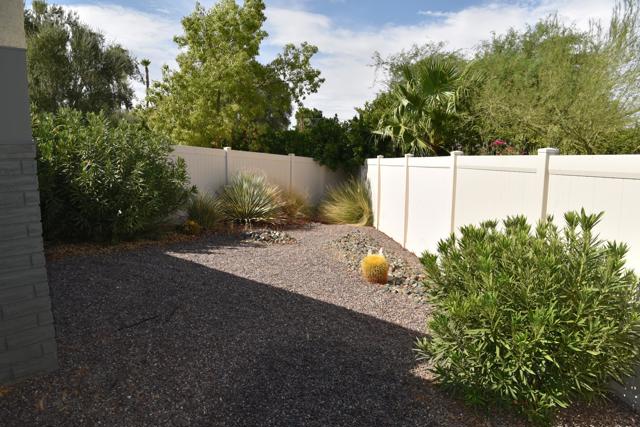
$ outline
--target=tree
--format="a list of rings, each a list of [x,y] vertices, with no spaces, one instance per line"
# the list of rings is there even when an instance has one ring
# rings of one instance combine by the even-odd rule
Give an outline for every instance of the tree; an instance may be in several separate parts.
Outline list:
[[[296,122],[295,129],[299,131],[304,131],[309,128],[313,126],[316,122],[323,118],[323,113],[319,110],[314,108],[310,108],[300,107],[296,112],[295,116]]]
[[[480,83],[480,78],[450,59],[437,57],[428,57],[414,64],[405,64],[399,68],[400,80],[391,86],[392,108],[382,116],[376,133],[390,138],[405,152],[417,154],[438,153],[450,146],[458,145],[464,141],[458,140],[465,134],[460,131],[466,130],[468,118],[463,108],[471,92]]]
[[[146,88],[146,92],[145,93],[147,97],[148,95],[150,85],[149,74],[149,67],[150,63],[151,63],[149,59],[143,58],[140,62],[140,66],[141,64],[144,68],[145,73],[144,76],[144,83]],[[146,105],[148,108],[149,102],[148,104],[148,100],[146,100]]]
[[[287,83],[291,95],[298,107],[302,107],[302,101],[310,94],[317,92],[322,83],[326,80],[320,77],[320,71],[312,67],[310,63],[311,58],[318,52],[318,48],[303,41],[299,48],[292,44],[285,45],[283,53],[279,54],[269,65],[276,73],[280,79]]]
[[[264,65],[257,61],[260,45],[267,34],[263,29],[265,4],[262,0],[246,0],[241,7],[233,0],[221,0],[208,10],[197,4],[194,12],[182,20],[184,34],[174,39],[182,51],[177,57],[178,69],[173,71],[164,66],[162,80],[151,85],[149,97],[150,102],[149,121],[153,127],[170,135],[175,142],[189,145],[210,146],[234,145],[234,141],[254,141],[269,131],[284,130],[288,126],[293,102],[300,102],[307,95],[316,91],[323,80],[319,76],[319,72],[310,66],[310,59],[318,49],[305,43],[298,47],[287,45],[283,53],[270,64]]]
[[[103,35],[82,24],[74,12],[67,12],[61,7],[47,4],[44,0],[33,0],[32,9],[25,11],[25,27],[27,39],[27,55],[30,96],[32,104],[36,110],[52,112],[62,107],[95,112],[102,110],[109,112],[132,107],[133,92],[130,86],[130,79],[137,75],[136,62],[126,49],[117,44],[107,44]]]
[[[632,0],[617,4],[608,32],[595,25],[586,32],[562,25],[555,15],[521,32],[512,30],[483,44],[477,54],[472,67],[488,76],[474,104],[478,127],[484,141],[490,141],[499,138],[506,141],[519,152],[534,152],[538,147],[553,146],[568,154],[629,153],[640,151],[638,119],[640,95],[640,62],[637,54],[640,49],[640,24],[637,1]]]

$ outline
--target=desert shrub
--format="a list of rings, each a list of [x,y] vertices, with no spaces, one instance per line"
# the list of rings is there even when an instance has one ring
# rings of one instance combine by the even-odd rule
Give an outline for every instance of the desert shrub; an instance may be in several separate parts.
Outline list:
[[[463,226],[459,233],[439,243],[437,255],[425,253],[421,259],[429,278],[428,287],[435,309],[429,324],[431,338],[418,341],[418,352],[431,360],[433,370],[442,383],[463,394],[469,402],[479,404],[502,403],[511,405],[535,421],[545,423],[557,408],[566,407],[575,399],[603,396],[609,379],[620,380],[632,372],[639,356],[640,306],[637,293],[638,280],[632,272],[624,268],[627,248],[624,244],[599,240],[593,229],[603,215],[587,215],[584,211],[565,213],[566,225],[562,231],[549,220],[540,222],[533,231],[523,217],[511,217],[503,221],[503,230],[493,220],[478,226]]]
[[[33,131],[37,146],[42,215],[45,236],[50,239],[73,239],[114,240],[132,237],[153,228],[187,201],[190,191],[186,186],[188,179],[183,161],[174,162],[168,158],[171,149],[169,141],[149,131],[140,121],[133,119],[109,119],[105,115],[89,113],[85,115],[77,111],[63,109],[54,114],[33,114]]]
[[[231,222],[247,224],[256,223],[279,223],[283,218],[282,208],[283,206],[281,190],[276,186],[267,182],[264,176],[250,173],[241,173],[234,176],[229,184],[223,188],[219,197],[220,211],[224,219]]]
[[[339,185],[329,189],[319,207],[319,212],[322,219],[327,222],[336,224],[371,225],[372,221],[371,192],[367,182],[352,178]]]
[[[187,207],[187,211],[188,219],[194,221],[202,227],[202,228],[210,230],[216,228],[221,219],[221,214],[219,205],[217,200],[212,195],[198,193],[192,197]]]
[[[312,213],[312,209],[307,198],[300,194],[292,191],[282,192],[281,200],[282,202],[282,211],[286,220],[290,222],[303,221],[309,219]]]

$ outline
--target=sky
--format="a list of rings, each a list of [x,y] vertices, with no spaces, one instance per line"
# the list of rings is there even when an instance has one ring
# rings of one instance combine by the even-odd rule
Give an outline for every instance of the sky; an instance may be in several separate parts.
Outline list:
[[[579,28],[587,28],[591,20],[600,20],[605,26],[608,22],[615,0],[514,0],[508,1],[454,0],[267,0],[265,29],[269,34],[261,48],[260,61],[267,62],[274,58],[286,43],[299,43],[306,41],[319,47],[319,52],[312,62],[326,80],[318,92],[306,99],[305,106],[323,111],[326,116],[338,115],[342,119],[350,119],[355,113],[355,108],[374,98],[382,86],[372,66],[374,52],[379,52],[384,57],[425,42],[444,42],[449,49],[460,49],[468,55],[483,40],[489,39],[493,33],[502,34],[510,28],[521,29],[555,12],[564,21]],[[194,10],[195,0],[49,0],[77,11],[83,22],[103,33],[109,41],[119,43],[139,59],[146,58],[151,60],[150,75],[152,80],[161,78],[160,68],[164,63],[174,68],[177,48],[173,42],[173,36],[181,33],[180,19]],[[144,89],[141,83],[134,83],[138,99],[143,97]],[[209,8],[216,0],[201,0],[201,4]]]

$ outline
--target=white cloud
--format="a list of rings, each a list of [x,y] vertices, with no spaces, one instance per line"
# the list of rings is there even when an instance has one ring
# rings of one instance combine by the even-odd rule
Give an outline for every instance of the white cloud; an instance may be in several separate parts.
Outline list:
[[[347,28],[336,24],[330,17],[296,8],[267,7],[266,28],[270,35],[265,42],[265,54],[260,58],[269,58],[286,43],[307,41],[318,46],[320,53],[313,64],[321,69],[326,81],[318,93],[308,98],[307,105],[321,109],[328,115],[338,114],[343,119],[350,118],[355,112],[354,108],[373,98],[378,88],[374,87],[374,70],[370,65],[375,50],[384,56],[409,48],[414,44],[443,41],[451,48],[469,51],[481,41],[490,37],[492,32],[500,34],[512,27],[521,28],[557,11],[560,18],[581,28],[586,28],[591,19],[600,19],[607,23],[615,0],[541,0],[511,3],[491,2],[451,12],[422,11],[423,22],[411,25],[387,25],[376,28]],[[178,49],[172,41],[173,36],[181,32],[179,18],[162,13],[146,13],[130,8],[107,4],[100,6],[87,4],[68,7],[77,11],[83,21],[100,30],[111,40],[120,43],[139,58],[147,57],[152,61],[151,73],[153,80],[160,77],[160,66],[165,63],[173,66]],[[142,85],[136,85],[137,94],[143,95]]]

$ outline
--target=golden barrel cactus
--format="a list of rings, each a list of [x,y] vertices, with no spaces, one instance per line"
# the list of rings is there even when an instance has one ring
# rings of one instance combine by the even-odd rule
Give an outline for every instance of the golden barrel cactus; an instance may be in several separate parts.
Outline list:
[[[188,220],[184,223],[183,227],[184,231],[186,234],[195,235],[200,234],[202,231],[202,227],[196,221],[192,220]]]
[[[386,284],[388,280],[389,263],[387,261],[381,248],[378,254],[373,254],[369,251],[368,255],[363,258],[361,262],[361,270],[364,278],[371,283]]]

